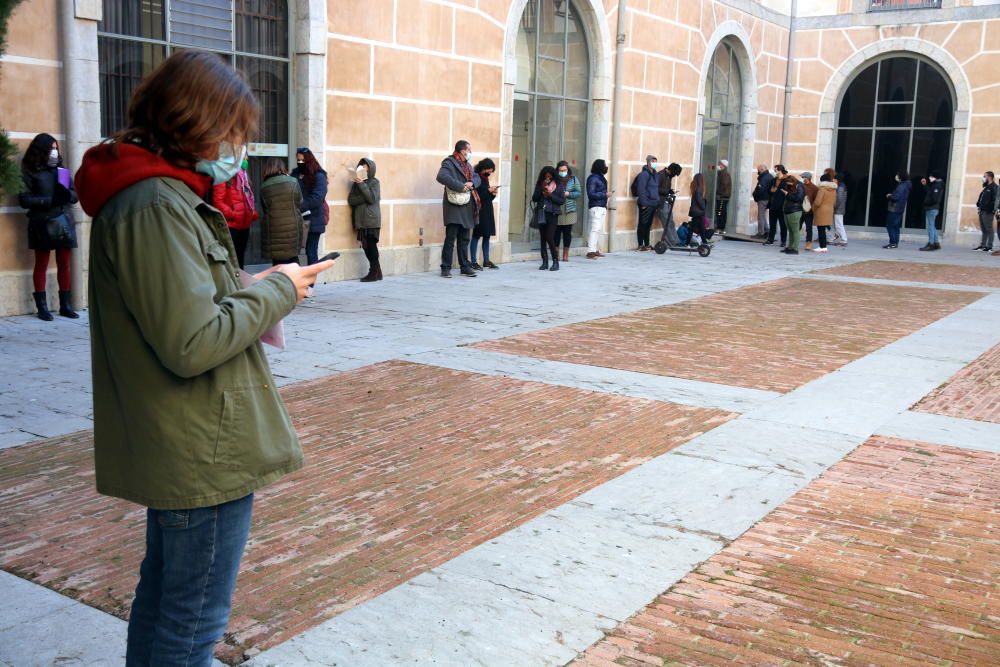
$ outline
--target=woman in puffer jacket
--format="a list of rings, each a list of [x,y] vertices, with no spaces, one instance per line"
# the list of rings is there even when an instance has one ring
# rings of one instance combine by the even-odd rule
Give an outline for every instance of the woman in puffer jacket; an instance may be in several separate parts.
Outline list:
[[[269,158],[265,164],[260,196],[263,215],[262,232],[262,249],[265,256],[269,257],[274,265],[296,263],[303,250],[308,229],[300,210],[302,195],[297,179],[289,175],[285,161],[279,158]]]
[[[244,159],[240,172],[230,181],[214,186],[212,203],[223,215],[226,219],[235,249],[239,266],[244,269],[244,258],[252,224],[259,217],[256,210],[253,192],[246,171],[249,163]]]

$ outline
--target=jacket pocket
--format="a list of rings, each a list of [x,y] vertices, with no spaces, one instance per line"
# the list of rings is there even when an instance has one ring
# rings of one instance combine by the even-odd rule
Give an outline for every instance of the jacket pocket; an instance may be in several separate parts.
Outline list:
[[[276,467],[297,455],[297,440],[290,422],[276,393],[270,385],[226,389],[223,394],[223,411],[213,459],[214,463],[231,467],[264,469]]]

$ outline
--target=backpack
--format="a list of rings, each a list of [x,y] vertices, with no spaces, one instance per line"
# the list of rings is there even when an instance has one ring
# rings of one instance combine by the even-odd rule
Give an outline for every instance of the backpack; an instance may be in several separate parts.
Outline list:
[[[630,190],[631,196],[635,197],[639,196],[638,186],[638,182],[639,176],[643,173],[640,171],[633,180],[630,186]]]

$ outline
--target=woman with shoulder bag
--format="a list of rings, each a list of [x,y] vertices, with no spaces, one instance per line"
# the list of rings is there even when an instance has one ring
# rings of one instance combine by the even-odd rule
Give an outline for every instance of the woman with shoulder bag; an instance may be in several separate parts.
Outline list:
[[[297,179],[289,175],[285,160],[273,157],[267,160],[264,167],[260,196],[263,214],[262,235],[262,249],[264,254],[272,260],[272,265],[298,263],[300,251],[305,245],[304,228],[304,219],[300,210],[302,195]]]
[[[707,226],[705,221],[707,206],[707,202],[705,194],[705,184],[703,174],[700,172],[694,175],[690,185],[690,194],[691,200],[689,210],[690,219],[689,226],[691,232],[696,233],[706,242],[711,236],[712,229],[710,224]],[[688,245],[694,245],[693,238],[689,238]]]
[[[565,200],[563,193],[559,186],[556,170],[551,166],[545,166],[540,171],[531,201],[535,203],[534,220],[538,226],[541,238],[541,247],[542,263],[538,270],[559,271],[558,249],[556,244],[555,237],[560,212]],[[550,251],[552,256],[552,262],[550,267],[548,255]]]
[[[59,315],[73,319],[80,317],[72,308],[71,275],[71,252],[77,245],[75,226],[70,207],[78,201],[69,172],[63,167],[57,139],[43,132],[33,139],[22,160],[22,177],[23,189],[19,196],[19,205],[27,211],[29,248],[34,251],[33,294],[38,318],[44,321],[54,320],[47,306],[46,277],[51,252],[56,251],[57,279],[59,287]]]

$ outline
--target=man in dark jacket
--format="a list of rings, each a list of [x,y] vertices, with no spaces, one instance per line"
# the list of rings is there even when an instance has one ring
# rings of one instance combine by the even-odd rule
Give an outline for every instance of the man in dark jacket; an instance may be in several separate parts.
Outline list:
[[[471,161],[472,151],[470,142],[461,140],[456,143],[454,153],[442,161],[436,180],[444,186],[443,205],[443,217],[446,233],[442,252],[441,277],[451,278],[452,258],[456,242],[458,247],[458,260],[462,276],[473,277],[477,275],[469,260],[468,251],[470,245],[471,231],[474,227],[479,208],[478,196],[474,189],[479,183],[480,177],[474,173]]]
[[[716,182],[715,223],[716,229],[720,234],[724,232],[726,228],[728,220],[728,204],[732,194],[732,177],[728,170],[729,162],[724,159],[719,161],[717,166],[718,172]]]
[[[926,188],[923,205],[925,220],[928,236],[928,243],[918,250],[925,251],[931,251],[940,249],[936,222],[943,199],[944,185],[940,172],[932,171],[927,179],[921,179],[921,184]]]
[[[986,171],[983,177],[983,187],[977,202],[977,206],[982,235],[980,244],[974,250],[992,251],[993,243],[994,220],[997,210],[998,186],[995,181],[995,174],[991,171]]]
[[[638,212],[637,232],[638,250],[643,251],[651,250],[650,239],[650,232],[656,210],[660,202],[657,156],[647,155],[645,165],[636,178],[634,186],[634,193],[637,198]]]
[[[756,185],[752,195],[754,201],[756,205],[757,215],[757,233],[753,238],[767,238],[769,226],[767,218],[768,214],[768,204],[771,194],[770,190],[774,180],[765,164],[759,164],[757,168],[758,175]]]
[[[768,234],[767,240],[763,245],[772,245],[775,241],[776,232],[780,230],[781,247],[786,248],[788,230],[784,220],[784,213],[783,209],[786,192],[781,186],[780,179],[788,173],[784,165],[777,164],[772,173],[773,181],[770,189],[771,193],[768,202],[770,228]]]
[[[676,193],[672,186],[673,179],[680,175],[682,168],[678,163],[672,163],[658,173],[658,183],[660,199],[660,204],[656,214],[661,224],[663,231],[661,240],[669,246],[680,246],[680,241],[675,226],[673,216],[673,209],[675,201]]]

